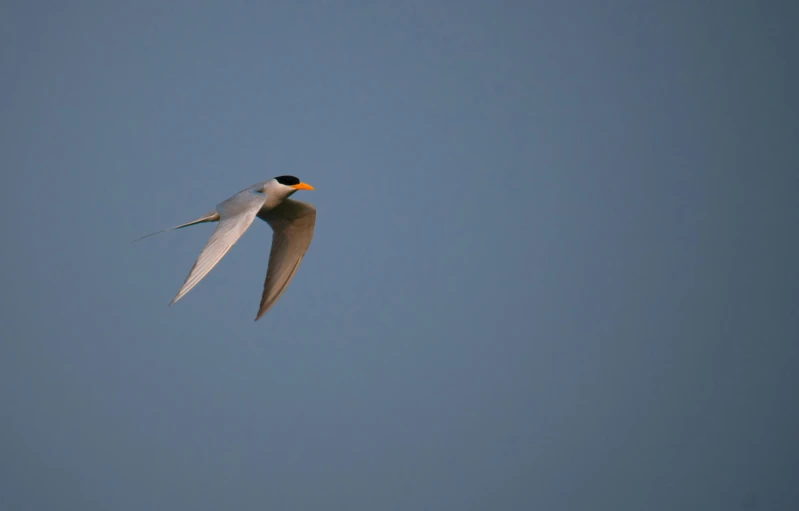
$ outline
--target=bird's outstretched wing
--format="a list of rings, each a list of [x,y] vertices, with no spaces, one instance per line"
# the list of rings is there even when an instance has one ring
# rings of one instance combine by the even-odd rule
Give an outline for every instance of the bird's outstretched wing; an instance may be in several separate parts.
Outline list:
[[[311,204],[287,199],[278,206],[266,212],[259,213],[258,217],[267,222],[273,230],[273,238],[270,253],[268,267],[261,301],[256,320],[263,316],[279,298],[294,275],[311,242],[316,218],[316,210]]]
[[[236,242],[252,223],[256,215],[264,203],[266,198],[264,194],[253,190],[245,190],[220,203],[216,209],[219,214],[219,222],[189,273],[183,284],[169,305],[179,300],[204,278]]]

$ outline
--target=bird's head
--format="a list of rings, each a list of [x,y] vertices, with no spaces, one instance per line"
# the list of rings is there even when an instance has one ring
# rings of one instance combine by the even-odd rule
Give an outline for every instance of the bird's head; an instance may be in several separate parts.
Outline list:
[[[268,181],[264,187],[263,192],[271,199],[281,201],[299,190],[311,190],[315,189],[311,185],[301,182],[297,177],[286,175],[282,175]]]

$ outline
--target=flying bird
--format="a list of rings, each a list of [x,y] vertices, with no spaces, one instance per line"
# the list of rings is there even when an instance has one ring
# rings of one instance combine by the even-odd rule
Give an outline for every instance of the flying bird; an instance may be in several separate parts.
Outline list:
[[[282,294],[293,277],[311,242],[316,218],[316,209],[310,204],[288,198],[299,190],[313,190],[313,187],[292,176],[285,175],[252,185],[218,204],[213,211],[187,223],[172,227],[144,236],[136,241],[159,233],[209,222],[219,222],[170,305],[178,301],[203,279],[237,241],[257,217],[269,224],[273,231],[273,235],[266,277],[256,321],[270,309]]]

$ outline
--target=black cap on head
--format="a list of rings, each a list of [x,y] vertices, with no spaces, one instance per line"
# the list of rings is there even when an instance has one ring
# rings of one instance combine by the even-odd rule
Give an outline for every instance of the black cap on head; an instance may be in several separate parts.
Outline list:
[[[288,175],[282,175],[284,176],[279,176],[274,179],[281,184],[286,186],[290,186],[300,184],[300,180],[296,177]]]

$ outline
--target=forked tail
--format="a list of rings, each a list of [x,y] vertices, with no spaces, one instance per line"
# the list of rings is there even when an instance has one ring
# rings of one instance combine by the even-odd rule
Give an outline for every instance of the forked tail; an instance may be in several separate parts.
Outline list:
[[[187,223],[172,227],[168,228],[137,238],[134,242],[157,234],[190,226],[202,223],[213,222],[219,221],[220,216],[216,210],[197,219],[191,221]]]

